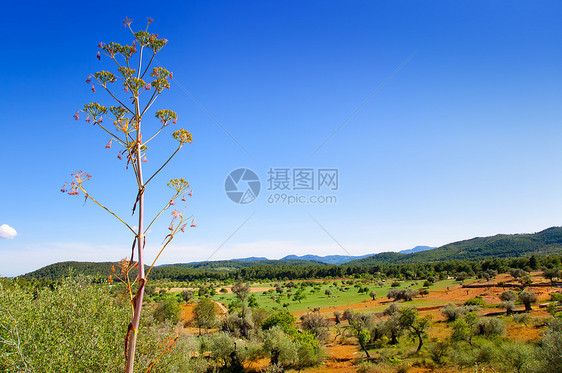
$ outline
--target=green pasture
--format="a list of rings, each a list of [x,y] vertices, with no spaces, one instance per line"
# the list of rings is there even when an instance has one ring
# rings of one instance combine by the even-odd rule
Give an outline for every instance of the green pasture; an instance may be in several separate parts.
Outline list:
[[[301,288],[297,286],[289,293],[286,287],[281,295],[274,290],[253,292],[259,307],[272,311],[285,309],[292,312],[311,310],[317,307],[323,309],[334,307],[365,303],[365,310],[374,311],[382,311],[389,303],[382,304],[372,307],[367,302],[371,300],[369,293],[374,291],[378,300],[388,301],[386,296],[391,287],[392,280],[383,283],[382,287],[374,283],[364,283],[356,282],[363,288],[368,288],[367,292],[358,292],[359,288],[352,284],[341,285],[341,281],[337,281],[338,286],[334,286],[332,280],[327,283],[315,283],[314,287],[309,286],[302,288],[305,296],[300,302],[293,299],[293,295]],[[429,307],[441,305],[447,303],[418,296],[412,301],[406,304],[417,307]],[[461,285],[452,279],[437,282],[427,289],[431,292],[436,291],[445,291],[448,287],[452,289]],[[227,305],[237,297],[233,294],[218,294],[211,298]],[[424,281],[401,281],[399,289],[408,288],[421,289]],[[331,295],[324,294],[327,289],[331,291]]]

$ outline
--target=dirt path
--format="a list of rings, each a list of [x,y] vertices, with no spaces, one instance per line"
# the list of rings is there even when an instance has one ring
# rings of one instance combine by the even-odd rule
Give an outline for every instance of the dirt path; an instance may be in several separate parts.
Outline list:
[[[220,313],[224,315],[228,313],[228,309],[220,302],[213,300],[213,301],[219,308],[221,310]]]

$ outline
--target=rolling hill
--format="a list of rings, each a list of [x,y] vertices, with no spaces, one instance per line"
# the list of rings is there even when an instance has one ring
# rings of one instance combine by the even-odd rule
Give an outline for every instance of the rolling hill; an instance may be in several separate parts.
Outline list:
[[[562,250],[562,227],[552,227],[539,232],[530,234],[502,234],[486,237],[478,237],[466,240],[455,242],[433,249],[408,254],[388,252],[349,262],[347,265],[369,265],[415,263],[460,260],[478,260],[494,258],[510,258],[533,254],[545,254]]]
[[[154,276],[160,278],[196,275],[201,276],[206,275],[219,276],[236,271],[244,271],[248,268],[259,267],[261,271],[268,271],[267,268],[296,267],[329,267],[338,265],[349,266],[365,266],[422,263],[444,261],[469,260],[473,261],[497,258],[514,258],[534,254],[548,254],[562,251],[562,227],[552,227],[536,233],[528,234],[502,234],[486,237],[479,237],[451,243],[437,248],[419,247],[401,252],[388,252],[362,257],[342,256],[336,255],[323,257],[314,255],[296,256],[290,255],[278,260],[269,260],[265,258],[257,257],[239,259],[162,265],[153,269]],[[21,276],[28,279],[33,278],[55,280],[72,274],[83,274],[101,278],[109,276],[112,262],[62,262],[53,264]]]

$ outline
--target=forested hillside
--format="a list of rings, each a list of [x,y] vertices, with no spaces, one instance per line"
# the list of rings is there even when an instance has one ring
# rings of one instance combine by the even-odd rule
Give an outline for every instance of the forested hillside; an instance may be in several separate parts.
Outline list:
[[[379,254],[347,263],[349,265],[367,265],[413,263],[421,263],[439,261],[462,260],[481,260],[491,258],[513,258],[533,254],[544,254],[556,252],[562,250],[562,227],[553,227],[534,234],[516,234],[508,235],[502,234],[486,237],[478,237],[452,243],[430,250],[408,254],[403,254],[391,252]]]

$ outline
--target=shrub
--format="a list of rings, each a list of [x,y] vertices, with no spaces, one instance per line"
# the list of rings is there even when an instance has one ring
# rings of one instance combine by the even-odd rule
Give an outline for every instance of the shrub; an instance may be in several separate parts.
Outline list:
[[[120,302],[111,297],[108,285],[93,285],[87,277],[62,280],[52,288],[24,289],[18,286],[12,286],[8,289],[0,287],[0,342],[0,370],[4,372],[34,372],[38,373],[57,372],[122,372],[124,363],[123,348],[123,335],[128,325],[131,310],[128,302]],[[145,312],[141,322],[142,333],[138,337],[137,361],[139,370],[146,370],[147,365],[163,351],[159,346],[164,345],[172,330],[168,323],[162,324],[149,323],[149,313]],[[177,341],[175,350],[163,356],[159,363],[168,367],[172,371],[177,371],[179,366],[191,367],[189,357],[197,348],[193,338],[182,336]],[[196,371],[190,368],[183,371]]]
[[[154,317],[157,321],[161,322],[168,321],[173,324],[175,324],[179,321],[180,307],[178,303],[175,298],[170,297],[166,297],[157,307],[154,312]]]
[[[320,341],[324,341],[328,339],[329,335],[329,331],[328,329],[329,323],[327,319],[319,314],[314,312],[310,312],[301,316],[301,326],[303,330],[308,331],[314,335],[316,339]]]
[[[513,316],[513,319],[515,322],[527,325],[527,324],[531,319],[528,314],[524,313],[520,313],[522,314],[517,314]]]
[[[505,334],[506,327],[504,322],[496,318],[484,318],[477,321],[476,327],[476,335],[483,335],[488,337]]]
[[[512,314],[515,307],[515,302],[511,301],[503,301],[499,306],[500,308],[505,309],[506,309],[506,313],[508,316]]]
[[[487,305],[481,296],[476,296],[465,301],[464,305],[467,306],[479,306],[481,307]]]
[[[559,373],[562,366],[562,320],[555,318],[549,322],[547,330],[542,337],[540,350],[538,352],[539,361],[541,361],[541,365],[540,368],[542,373]]]
[[[477,306],[457,306],[451,303],[450,303],[445,306],[441,308],[441,312],[447,319],[447,321],[454,321],[461,318],[466,315],[470,312],[474,312],[479,311],[480,308]]]
[[[517,294],[514,292],[510,290],[508,290],[503,292],[502,292],[499,297],[501,301],[515,301],[517,297]]]
[[[455,280],[461,282],[469,278],[471,276],[465,272],[461,272],[456,275]]]
[[[528,371],[526,368],[536,367],[538,365],[535,359],[536,354],[535,349],[532,345],[512,342],[501,344],[499,350],[500,354],[499,365],[504,367],[504,371],[515,371],[517,372]]]
[[[511,268],[509,272],[511,276],[515,278],[516,279],[528,275],[529,273],[519,268]]]
[[[287,368],[296,363],[298,358],[297,351],[298,345],[286,334],[285,334],[280,326],[274,326],[265,333],[264,337],[264,350],[270,358],[270,362],[273,367],[277,365],[283,368],[287,367]]]
[[[526,311],[530,311],[532,309],[531,304],[536,302],[537,300],[537,295],[533,293],[528,291],[524,291],[520,293],[518,297],[521,302],[525,305],[525,309]]]
[[[438,339],[433,339],[431,344],[428,347],[428,351],[429,355],[433,362],[439,365],[443,364],[444,362],[450,347],[449,343],[440,341],[436,340]]]
[[[183,290],[181,294],[182,299],[186,302],[189,302],[192,298],[193,300],[193,292],[189,290]],[[226,290],[225,288],[224,290]]]
[[[218,313],[214,302],[208,298],[202,298],[194,309],[194,320],[197,327],[199,327],[199,331],[201,332],[201,328],[209,329],[215,326],[217,321],[217,315]]]
[[[262,330],[267,330],[272,328],[276,326],[280,326],[284,330],[286,331],[294,326],[296,322],[296,317],[291,314],[290,312],[286,311],[281,311],[276,313],[275,313],[265,319],[262,325]]]
[[[340,324],[342,319],[342,312],[338,310],[332,311],[335,318],[335,322],[336,324]]]
[[[395,301],[401,300],[401,299],[405,301],[410,301],[416,296],[419,294],[419,291],[414,289],[391,289],[387,294],[388,299],[389,298],[394,298]]]

